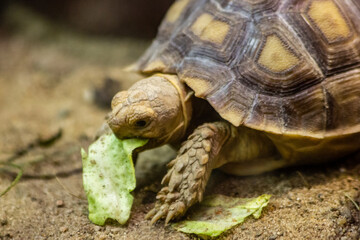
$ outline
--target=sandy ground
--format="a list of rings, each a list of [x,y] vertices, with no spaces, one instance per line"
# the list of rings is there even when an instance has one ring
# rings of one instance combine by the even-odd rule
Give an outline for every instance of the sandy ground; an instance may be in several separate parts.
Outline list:
[[[80,148],[88,146],[104,118],[108,110],[99,108],[94,102],[93,89],[102,85],[105,78],[109,77],[120,82],[120,88],[126,89],[137,77],[124,73],[120,68],[135,60],[147,46],[148,42],[130,39],[111,39],[78,35],[60,27],[49,24],[18,7],[13,7],[8,11],[6,16],[8,27],[2,27],[0,33],[0,160],[2,164],[12,158],[12,163],[21,166],[24,172],[23,177],[18,184],[0,199],[0,239],[189,239],[195,239],[195,236],[183,234],[175,231],[170,227],[164,227],[162,222],[152,226],[143,217],[154,204],[156,192],[160,187],[160,181],[140,167],[139,181],[143,184],[134,192],[135,200],[131,218],[126,226],[111,224],[101,227],[90,223],[87,217],[87,203],[82,186]],[[256,197],[265,193],[274,195],[259,220],[250,219],[222,235],[220,239],[360,239],[360,213],[356,206],[359,202],[360,182],[360,155],[354,155],[334,163],[318,166],[286,169],[251,177],[235,177],[215,171],[211,177],[207,192],[239,197]],[[16,176],[19,169],[1,164],[0,167],[0,191],[6,189]],[[166,158],[171,158],[172,152],[166,149],[160,153],[148,153],[144,165],[157,169],[163,169],[151,161],[166,153]],[[45,142],[58,134],[60,128],[62,135],[51,143]]]

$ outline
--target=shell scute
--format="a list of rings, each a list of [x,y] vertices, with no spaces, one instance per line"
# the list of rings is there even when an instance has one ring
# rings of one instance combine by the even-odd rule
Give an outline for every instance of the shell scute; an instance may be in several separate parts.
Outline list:
[[[324,78],[323,74],[317,64],[305,48],[300,40],[292,30],[288,28],[286,24],[277,16],[262,19],[255,25],[259,33],[252,38],[258,40],[247,47],[250,51],[245,54],[246,58],[241,59],[239,63],[234,69],[238,76],[238,79],[257,91],[270,95],[286,96],[319,83]]]
[[[322,138],[329,135],[345,134],[360,131],[360,3],[356,0],[281,0],[178,0],[165,18],[159,29],[158,36],[137,64],[137,69],[143,73],[161,72],[177,74],[181,80],[194,90],[196,96],[207,100],[222,117],[236,126],[243,125],[256,129],[277,134],[293,134]]]
[[[353,12],[355,7],[347,5],[346,3],[332,0],[309,0],[305,1],[294,1],[294,3],[290,3],[287,9],[282,9],[285,18],[292,28],[296,30],[302,41],[325,75],[332,75],[339,72],[343,72],[350,68],[360,67],[360,25],[359,27],[360,16]],[[292,11],[288,10],[289,6],[292,6]]]

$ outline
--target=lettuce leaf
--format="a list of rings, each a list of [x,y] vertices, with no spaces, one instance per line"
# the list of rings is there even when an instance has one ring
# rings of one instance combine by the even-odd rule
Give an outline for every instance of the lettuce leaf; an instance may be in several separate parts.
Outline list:
[[[186,220],[172,224],[172,227],[179,231],[187,233],[193,233],[203,238],[215,237],[227,230],[243,222],[247,217],[252,216],[256,218],[260,217],[262,209],[267,206],[271,195],[265,194],[255,198],[242,199],[240,198],[234,198],[221,195],[215,195],[206,197],[199,205],[190,212]]]
[[[89,215],[89,219],[95,224],[100,225],[104,225],[107,219],[113,219],[117,221],[121,224],[125,224],[130,216],[130,212],[133,202],[133,198],[130,192],[134,190],[136,186],[135,173],[132,157],[133,150],[146,144],[147,140],[137,139],[129,139],[123,140],[117,139],[113,133],[103,135],[97,140],[89,146],[88,155],[84,149],[81,150],[83,169],[83,184],[88,199]]]

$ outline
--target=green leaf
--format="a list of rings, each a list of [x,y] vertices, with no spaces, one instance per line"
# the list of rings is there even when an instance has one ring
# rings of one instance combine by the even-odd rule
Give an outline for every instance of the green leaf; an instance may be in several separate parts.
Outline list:
[[[177,230],[186,233],[193,233],[203,238],[211,237],[215,237],[236,225],[240,224],[248,217],[252,215],[256,218],[260,217],[262,209],[267,206],[271,195],[264,194],[256,198],[243,199],[239,198],[233,198],[221,195],[215,195],[206,197],[202,203],[200,204],[190,212],[186,220],[171,225]]]
[[[117,221],[121,224],[125,224],[130,216],[130,212],[133,201],[133,196],[129,193],[134,190],[136,185],[135,172],[132,160],[132,152],[133,150],[146,144],[147,140],[135,139],[131,139],[121,140],[117,139],[113,133],[103,135],[96,141],[90,145],[88,155],[83,148],[81,151],[83,168],[83,184],[87,196],[89,209],[89,219],[94,223],[100,225],[104,225],[107,219],[113,219]]]

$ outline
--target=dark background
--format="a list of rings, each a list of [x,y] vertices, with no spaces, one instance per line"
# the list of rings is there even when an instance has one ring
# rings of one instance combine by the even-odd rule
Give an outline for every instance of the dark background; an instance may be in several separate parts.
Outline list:
[[[51,20],[65,25],[71,28],[84,32],[95,34],[118,36],[129,36],[147,38],[151,38],[155,36],[159,24],[166,11],[174,0],[55,0],[51,1],[47,0],[0,0],[0,12],[4,12],[8,5],[15,3],[24,5],[41,14]]]

